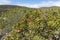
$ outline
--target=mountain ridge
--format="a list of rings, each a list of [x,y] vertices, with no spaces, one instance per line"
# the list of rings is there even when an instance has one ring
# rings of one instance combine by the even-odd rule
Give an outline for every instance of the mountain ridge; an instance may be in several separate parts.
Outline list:
[[[12,5],[0,5],[0,7],[7,7],[5,8],[10,7],[20,7],[31,8],[29,7],[24,6]],[[56,7],[54,8],[58,7],[59,9],[59,6],[50,6],[48,7],[38,7],[41,8],[51,8]],[[38,9],[37,7],[36,9]]]

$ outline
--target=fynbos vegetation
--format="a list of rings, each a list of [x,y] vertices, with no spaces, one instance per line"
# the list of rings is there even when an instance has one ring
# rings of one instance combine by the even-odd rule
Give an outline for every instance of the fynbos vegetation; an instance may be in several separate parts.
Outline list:
[[[0,6],[0,39],[3,40],[60,40],[60,8],[59,7],[55,7],[43,8],[45,7],[41,8],[36,8],[38,9],[32,8],[23,7],[15,6]]]

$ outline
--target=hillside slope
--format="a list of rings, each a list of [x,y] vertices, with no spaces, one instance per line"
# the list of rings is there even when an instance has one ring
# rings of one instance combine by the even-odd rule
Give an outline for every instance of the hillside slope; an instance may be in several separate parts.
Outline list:
[[[2,40],[59,40],[60,36],[60,7],[50,7],[36,8],[30,8],[17,6],[9,5],[0,5],[0,39]],[[5,39],[3,39],[3,38],[4,38]]]
[[[10,5],[0,5],[0,39],[4,34],[5,36],[6,32],[9,32],[13,29],[11,27],[16,23],[19,21],[23,14],[24,15],[25,14],[25,10],[28,10],[24,8],[26,7],[22,8],[24,7],[22,7]]]

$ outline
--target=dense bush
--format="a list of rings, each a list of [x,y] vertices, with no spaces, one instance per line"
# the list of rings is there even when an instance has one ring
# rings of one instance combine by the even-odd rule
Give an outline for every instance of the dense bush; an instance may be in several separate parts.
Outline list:
[[[49,10],[45,12],[41,10],[29,10],[29,12],[22,16],[18,22],[13,26],[12,25],[12,30],[6,38],[6,40],[59,40],[60,36],[59,38],[60,34],[59,35],[60,31],[60,23],[59,14],[60,16],[59,12],[56,11],[51,9],[51,12],[50,9],[47,9]]]
[[[6,8],[4,7],[4,9],[3,8],[1,8],[2,10],[1,10],[1,14],[0,14],[0,30],[1,32],[0,32],[0,35],[1,37],[0,37],[2,39],[4,38],[5,40],[60,40],[59,38],[60,38],[60,8],[57,7],[50,7],[50,8],[39,8],[39,9],[34,9],[34,8],[26,8],[26,7],[15,7],[13,9],[11,7]],[[1,30],[2,30],[2,31]]]

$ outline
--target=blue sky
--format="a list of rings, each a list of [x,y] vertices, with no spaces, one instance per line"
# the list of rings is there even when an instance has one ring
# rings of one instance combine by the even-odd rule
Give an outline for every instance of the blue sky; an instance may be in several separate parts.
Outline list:
[[[24,6],[34,8],[45,7],[56,6],[60,6],[60,0],[0,0],[0,5],[13,5]]]

